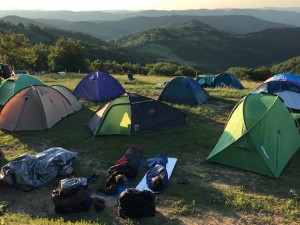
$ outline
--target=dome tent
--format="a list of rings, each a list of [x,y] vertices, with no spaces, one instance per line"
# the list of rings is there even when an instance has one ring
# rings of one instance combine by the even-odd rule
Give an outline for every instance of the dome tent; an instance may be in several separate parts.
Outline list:
[[[142,96],[132,93],[128,93],[107,103],[94,113],[88,125],[94,135],[115,135],[113,134],[129,135],[152,131],[179,126],[188,124],[186,115],[182,112],[159,101]]]
[[[124,89],[121,85],[114,77],[107,73],[98,71],[99,72],[93,72],[84,77],[79,83],[76,87],[74,91],[75,96],[79,99],[85,99],[90,100],[96,102],[104,102],[111,99],[118,97],[125,93]]]
[[[34,85],[46,85],[46,84],[37,78],[33,76],[29,75],[22,74],[20,75],[11,77],[3,81],[0,86],[0,105],[4,106],[6,102],[15,94],[21,90],[29,86]]]
[[[58,122],[63,118],[74,112],[74,110],[71,105],[65,97],[56,90],[50,87],[46,86],[31,86],[22,90],[13,96],[5,105],[2,110],[0,114],[0,128],[11,131],[43,130],[50,128]]]
[[[232,74],[225,72],[220,74],[219,74],[215,76],[211,82],[210,86],[213,87],[227,87],[237,89],[245,89],[244,87],[238,79]]]
[[[300,76],[299,76],[292,74],[278,74],[268,79],[261,85],[257,88],[255,92],[258,93],[264,92],[267,93],[275,94],[282,98],[284,102],[285,106],[293,110],[300,110]]]
[[[179,77],[175,78],[168,83],[165,87],[160,95],[158,100],[180,104],[193,105],[199,105],[203,103],[209,98],[209,94],[201,87],[201,85],[191,78],[182,76],[183,77]]]
[[[214,162],[231,166],[262,174],[268,176],[277,178],[281,173],[290,159],[300,146],[300,140],[298,128],[288,109],[284,105],[282,101],[278,96],[269,94],[247,94],[236,106],[232,112],[226,127],[218,142],[207,158],[208,161]]]

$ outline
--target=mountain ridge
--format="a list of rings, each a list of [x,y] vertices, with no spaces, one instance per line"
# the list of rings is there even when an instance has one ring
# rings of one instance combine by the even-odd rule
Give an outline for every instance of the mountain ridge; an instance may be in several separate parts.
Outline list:
[[[105,40],[113,39],[119,36],[125,35],[134,32],[156,28],[167,26],[176,23],[181,23],[192,20],[198,20],[210,26],[222,31],[234,34],[247,33],[277,27],[291,27],[283,24],[266,21],[250,16],[229,15],[225,16],[183,16],[179,15],[175,16],[151,17],[135,17],[117,21],[80,21],[76,22],[55,20],[53,22],[49,20],[32,20],[25,18],[13,16],[8,16],[0,18],[0,19],[11,22],[16,25],[24,20],[28,25],[31,20],[33,24],[39,24],[42,26],[48,26],[66,30],[80,32],[88,34],[100,39]]]
[[[277,28],[240,35],[233,35],[207,27],[206,28],[201,25],[203,29],[186,29],[186,23],[168,28],[160,28],[129,34],[110,41],[113,44],[130,52],[135,52],[143,57],[146,63],[161,61],[166,61],[181,64],[187,64],[195,67],[199,67],[205,72],[211,71],[216,72],[225,70],[230,67],[238,66],[255,67],[266,65],[270,65],[299,55],[300,49],[300,43],[297,41],[300,36],[300,28]]]
[[[115,12],[107,11],[78,11],[78,12],[67,10],[52,11],[30,10],[0,10],[0,18],[9,15],[15,15],[17,16],[35,19],[58,19],[74,21],[80,21],[84,20],[86,21],[93,20],[110,21],[114,21],[121,20],[126,18],[142,16],[155,17],[174,15],[192,15],[197,16],[220,15],[248,15],[272,22],[283,23],[287,25],[300,26],[300,10],[297,10],[297,8],[290,9],[286,8],[280,9],[282,8],[271,9],[260,8],[256,9],[205,9],[183,10],[172,10],[168,11],[164,10],[124,11],[113,11]]]

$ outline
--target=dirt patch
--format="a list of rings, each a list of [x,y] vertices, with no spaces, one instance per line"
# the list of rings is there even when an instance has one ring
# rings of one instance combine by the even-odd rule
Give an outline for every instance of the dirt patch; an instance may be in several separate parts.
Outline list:
[[[0,201],[6,200],[13,201],[12,205],[8,209],[8,211],[14,213],[22,213],[29,214],[35,216],[44,217],[55,216],[54,210],[54,206],[51,199],[51,195],[52,189],[46,186],[33,190],[29,192],[24,192],[7,186],[1,189],[1,194]]]
[[[188,161],[191,163],[176,166],[174,175],[172,176],[169,184],[170,188],[179,187],[188,194],[189,189],[189,185],[200,190],[215,190],[215,193],[222,195],[221,190],[219,194],[218,190],[235,188],[241,185],[246,191],[257,192],[261,194],[267,193],[268,195],[277,191],[282,192],[287,191],[285,185],[276,185],[276,180],[267,178],[257,174],[220,165],[206,163],[203,157]],[[156,216],[152,218],[143,218],[135,223],[144,225],[153,224],[181,224],[185,225],[212,224],[247,224],[255,223],[262,224],[261,220],[267,224],[286,223],[285,219],[279,215],[271,215],[260,211],[260,219],[250,212],[241,212],[230,208],[223,211],[217,211],[211,203],[206,204],[204,199],[200,205],[194,206],[201,212],[196,215],[192,214],[172,216],[172,205],[165,205],[158,202]],[[57,218],[63,216],[55,214],[54,205],[51,199],[51,193],[57,186],[60,178],[58,177],[43,186],[29,192],[25,192],[6,186],[0,186],[0,201],[7,200],[14,202],[8,209],[8,212],[29,214],[34,217]],[[87,220],[96,221],[96,218],[108,218],[105,220],[111,222],[107,224],[131,224],[127,221],[117,217],[117,196],[101,196],[96,193],[97,188],[102,187],[107,178],[106,168],[100,167],[103,163],[98,160],[81,155],[75,162],[76,171],[82,175],[86,174],[86,178],[93,173],[94,168],[98,170],[100,177],[93,183],[89,185],[93,195],[97,195],[104,199],[106,203],[105,209],[100,212],[96,212],[93,206],[88,213],[73,214],[69,217],[62,217],[72,220]],[[178,184],[178,182],[183,176],[189,180],[189,184]],[[170,195],[165,198],[169,199],[174,196]],[[197,203],[201,200],[196,199]]]

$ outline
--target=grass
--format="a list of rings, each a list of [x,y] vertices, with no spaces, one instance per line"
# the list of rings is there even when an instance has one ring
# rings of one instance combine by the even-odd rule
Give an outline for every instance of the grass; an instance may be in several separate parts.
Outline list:
[[[7,186],[0,185],[0,201],[7,200],[13,201],[7,212],[0,219],[0,224],[47,224],[51,225],[62,224],[108,224],[124,224],[128,225],[143,224],[199,224],[203,223],[228,224],[238,223],[247,224],[295,224],[300,223],[300,213],[299,198],[294,197],[300,194],[300,167],[299,163],[300,157],[299,152],[293,157],[278,180],[245,171],[206,162],[205,159],[220,137],[232,109],[239,100],[260,84],[254,82],[242,81],[246,89],[241,91],[230,89],[207,89],[211,97],[205,104],[195,107],[174,104],[170,105],[183,111],[187,114],[189,121],[188,126],[131,136],[117,136],[97,137],[93,139],[89,130],[86,125],[92,114],[100,105],[86,101],[82,101],[84,108],[66,118],[47,131],[12,132],[0,131],[0,149],[4,152],[5,157],[0,158],[0,167],[22,154],[29,153],[34,154],[55,146],[59,146],[78,153],[78,157],[73,164],[75,176],[89,177],[96,168],[102,171],[100,178],[89,187],[93,193],[105,183],[107,177],[106,170],[120,158],[128,147],[134,144],[141,145],[145,159],[162,152],[178,159],[168,187],[163,194],[156,196],[157,212],[155,217],[138,220],[122,219],[117,216],[116,197],[106,198],[107,206],[103,212],[97,212],[93,209],[86,213],[66,215],[56,215],[50,197],[51,191],[56,188],[60,178],[55,178],[44,186],[29,192],[23,192]],[[154,98],[158,97],[163,88],[155,85],[160,82],[172,80],[172,77],[142,76],[135,76],[135,80],[129,82],[126,75],[115,75],[126,90]],[[48,85],[61,84],[73,90],[85,74],[70,74],[65,76],[55,75],[44,75],[38,77]],[[188,178],[191,184],[180,184],[176,182],[182,178]],[[136,185],[143,175],[144,170],[132,183],[132,188]]]
[[[67,221],[63,218],[52,219],[40,218],[34,218],[34,220],[31,216],[24,214],[17,213],[13,214],[6,214],[2,217],[0,219],[0,224],[10,225],[17,224],[39,225],[59,225],[63,224],[68,225],[74,224],[72,225],[104,225],[107,223],[98,221],[94,222],[86,220],[87,221],[77,221],[73,222],[71,221]]]

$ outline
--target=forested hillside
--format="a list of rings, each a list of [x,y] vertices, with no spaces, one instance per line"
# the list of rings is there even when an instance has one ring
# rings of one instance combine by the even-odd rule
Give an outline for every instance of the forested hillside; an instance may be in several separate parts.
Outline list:
[[[102,58],[104,60],[108,60],[113,59],[120,62],[126,62],[131,60],[129,54],[127,52],[123,52],[119,49],[117,49],[106,42],[94,37],[84,33],[64,30],[48,27],[42,27],[29,23],[26,26],[22,23],[18,23],[18,25],[15,25],[9,22],[0,21],[0,34],[10,34],[8,33],[24,34],[29,40],[31,44],[43,43],[48,46],[54,44],[58,38],[69,38],[80,41],[80,43],[84,46],[86,55],[89,60],[94,60],[98,58]]]
[[[56,43],[59,38],[77,40],[82,47],[82,51],[84,62],[84,68],[79,65],[77,67],[64,65],[62,68],[76,68],[85,71],[95,60],[95,66],[92,68],[97,68],[104,63],[114,66],[108,66],[109,70],[115,70],[117,64],[140,64],[134,71],[145,74],[152,73],[150,68],[142,69],[149,64],[155,64],[159,62],[163,62],[192,67],[202,73],[219,73],[226,70],[231,67],[244,67],[257,68],[263,66],[269,67],[291,58],[299,56],[300,48],[300,28],[281,28],[265,29],[261,31],[243,34],[232,34],[220,30],[198,20],[190,20],[183,23],[170,23],[158,28],[141,31],[122,36],[107,42],[84,33],[55,28],[50,25],[46,25],[47,21],[41,21],[33,24],[30,19],[24,19],[14,16],[6,17],[13,22],[0,21],[0,34],[23,34],[28,38],[29,42],[35,50],[35,45],[40,44],[45,45],[43,52],[49,52]],[[33,65],[33,59],[22,67],[37,69],[41,63],[36,63]],[[43,65],[49,64],[49,56],[43,56]],[[168,73],[161,72],[168,75],[171,70],[178,74],[182,74],[182,70],[171,69]],[[86,30],[90,22],[81,22],[75,24],[86,24]],[[222,17],[214,17],[215,21],[220,21]],[[62,24],[73,25],[66,21],[62,21]],[[142,24],[135,24],[135,30]],[[188,74],[194,74],[188,67]],[[58,67],[49,66],[50,70]],[[153,20],[147,20],[152,21],[148,26],[152,26]],[[118,68],[116,71],[126,71]],[[232,19],[235,17],[225,17]]]
[[[260,19],[283,24],[296,26],[300,26],[300,10],[296,8],[290,9],[292,8],[261,9],[216,9],[212,10],[208,9],[186,10],[173,10],[169,11],[163,10],[153,10],[131,11],[121,11],[121,10],[112,12],[102,11],[70,11],[66,10],[54,11],[26,10],[0,10],[0,17],[11,15],[15,15],[32,19],[48,19],[53,20],[54,18],[58,20],[79,21],[116,21],[128,18],[137,17],[160,17],[177,15],[188,16],[213,16],[236,15],[240,15],[253,16]]]
[[[274,74],[285,73],[297,74],[300,75],[300,56],[296,57],[295,57],[280,63],[272,66],[271,69],[271,70]]]
[[[214,72],[221,71],[233,66],[239,66],[256,67],[264,65],[270,65],[299,55],[300,49],[300,42],[298,41],[300,36],[300,28],[284,28],[270,29],[242,35],[231,35],[204,25],[198,21],[190,21],[185,23],[172,26],[168,28],[162,28],[139,32],[120,37],[110,42],[111,43],[128,51],[142,55],[145,62],[162,61],[166,61],[175,62],[181,64],[189,64],[193,66],[198,66],[205,72]]]
[[[1,19],[17,25],[22,22],[25,25],[34,24],[43,27],[47,26],[49,27],[85,33],[97,38],[104,40],[114,39],[114,38],[134,32],[157,28],[166,27],[175,23],[182,23],[193,20],[202,22],[218,30],[233,34],[241,34],[259,31],[272,28],[286,28],[290,26],[280,23],[276,23],[256,18],[252,16],[231,15],[209,16],[195,16],[171,15],[173,16],[151,17],[134,17],[116,21],[101,21],[97,20],[93,21],[72,21],[48,19],[30,19],[14,16],[6,16]]]

